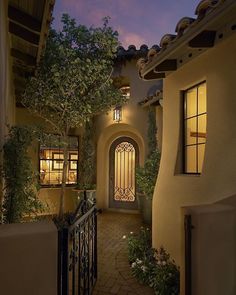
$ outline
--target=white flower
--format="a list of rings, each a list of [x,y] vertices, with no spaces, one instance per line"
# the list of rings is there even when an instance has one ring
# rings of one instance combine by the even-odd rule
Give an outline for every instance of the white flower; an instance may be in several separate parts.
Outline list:
[[[132,235],[133,233],[131,230],[130,234]]]
[[[134,268],[136,266],[136,262],[133,262],[131,266],[131,268]]]
[[[137,264],[142,264],[142,261],[137,258],[136,261]]]
[[[161,265],[161,261],[159,259],[157,262],[158,265]]]
[[[145,272],[146,272],[147,268],[146,266],[141,266],[142,271]]]
[[[122,239],[126,239],[126,235],[123,235]]]
[[[163,260],[162,265],[166,265],[166,261],[164,261]]]

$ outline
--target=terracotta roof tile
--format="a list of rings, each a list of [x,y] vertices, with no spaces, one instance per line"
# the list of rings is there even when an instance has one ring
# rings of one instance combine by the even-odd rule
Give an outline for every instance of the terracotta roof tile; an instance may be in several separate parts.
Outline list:
[[[163,36],[160,41],[160,45],[161,49],[165,49],[176,37],[176,35],[170,34],[167,34],[163,35]]]
[[[149,52],[149,47],[145,44],[143,44],[143,46],[142,44],[138,50],[135,45],[129,45],[127,50],[122,46],[117,47],[117,61],[129,60],[133,59],[137,59],[141,58],[146,57]],[[150,50],[154,50],[152,51],[158,52],[160,49],[158,45],[153,45],[151,49]]]
[[[226,1],[227,0],[203,0],[201,1],[200,1],[196,8],[195,13],[198,17],[198,19],[201,19],[205,17],[205,15],[211,11],[219,5]]]
[[[184,17],[180,19],[176,26],[175,32],[176,32],[178,37],[181,36],[182,36],[186,29],[190,28],[188,27],[196,20],[193,18],[188,17]]]
[[[179,47],[179,45],[183,37],[188,32],[192,30],[196,31],[198,27],[202,21],[204,19],[214,11],[219,8],[220,9],[222,5],[226,2],[230,5],[235,4],[233,0],[201,0],[196,8],[195,13],[197,17],[196,19],[188,17],[184,17],[179,20],[176,26],[175,32],[177,33],[176,35],[170,34],[166,34],[161,38],[160,43],[160,48],[156,45],[147,51],[147,48],[145,48],[146,54],[145,56],[143,55],[141,60],[138,60],[137,65],[140,71],[144,69],[146,65],[151,64],[152,61],[156,59],[161,59],[165,51],[170,48],[174,47],[177,42]],[[155,73],[155,69],[149,69],[154,73]],[[153,75],[150,76],[153,77]],[[146,61],[145,59],[146,56]]]

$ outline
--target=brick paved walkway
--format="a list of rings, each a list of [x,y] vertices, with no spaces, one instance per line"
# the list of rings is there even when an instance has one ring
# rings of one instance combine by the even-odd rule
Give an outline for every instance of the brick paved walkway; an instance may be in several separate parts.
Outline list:
[[[98,279],[94,290],[93,295],[105,295],[109,294],[128,295],[133,295],[137,294],[148,295],[154,294],[153,290],[148,287],[139,284],[131,274],[131,270],[128,263],[127,240],[121,238],[132,231],[134,232],[139,230],[142,225],[140,215],[136,214],[132,214],[108,212],[104,212],[98,216]]]

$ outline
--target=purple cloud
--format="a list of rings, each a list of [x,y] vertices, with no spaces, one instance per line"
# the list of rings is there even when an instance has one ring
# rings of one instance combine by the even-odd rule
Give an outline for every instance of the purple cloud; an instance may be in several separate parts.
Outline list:
[[[147,1],[135,0],[56,0],[56,3],[54,11],[54,27],[59,29],[61,14],[64,13],[68,13],[80,23],[89,26],[94,25],[99,27],[102,23],[102,18],[109,15],[111,18],[110,24],[114,29],[118,31],[120,40],[125,48],[132,43],[137,47],[144,43],[151,47],[154,44],[158,44],[162,36],[167,33],[174,33],[175,27],[179,19],[185,16],[194,16],[194,11],[197,5],[200,0],[177,0],[151,0]]]

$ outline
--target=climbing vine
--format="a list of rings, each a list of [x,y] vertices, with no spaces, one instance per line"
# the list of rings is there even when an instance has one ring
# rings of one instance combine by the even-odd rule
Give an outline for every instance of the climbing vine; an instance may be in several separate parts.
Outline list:
[[[157,131],[156,122],[156,113],[154,108],[152,106],[149,110],[148,117],[148,140],[149,154],[148,158],[157,148],[157,140],[156,135]]]
[[[8,138],[3,147],[3,165],[4,187],[3,214],[3,223],[11,223],[22,222],[25,215],[35,215],[38,211],[42,211],[44,207],[43,205],[37,196],[38,185],[37,176],[33,170],[30,158],[28,155],[28,149],[34,138],[34,132],[32,128],[26,127],[19,127],[15,126],[10,129]]]
[[[159,169],[161,155],[157,147],[157,143],[156,134],[157,130],[156,125],[156,116],[155,109],[150,108],[148,116],[148,141],[149,153],[144,165],[144,167],[140,167],[140,166],[136,168],[136,179],[137,183],[138,191],[142,193],[147,197],[151,199],[152,199],[154,190]]]

